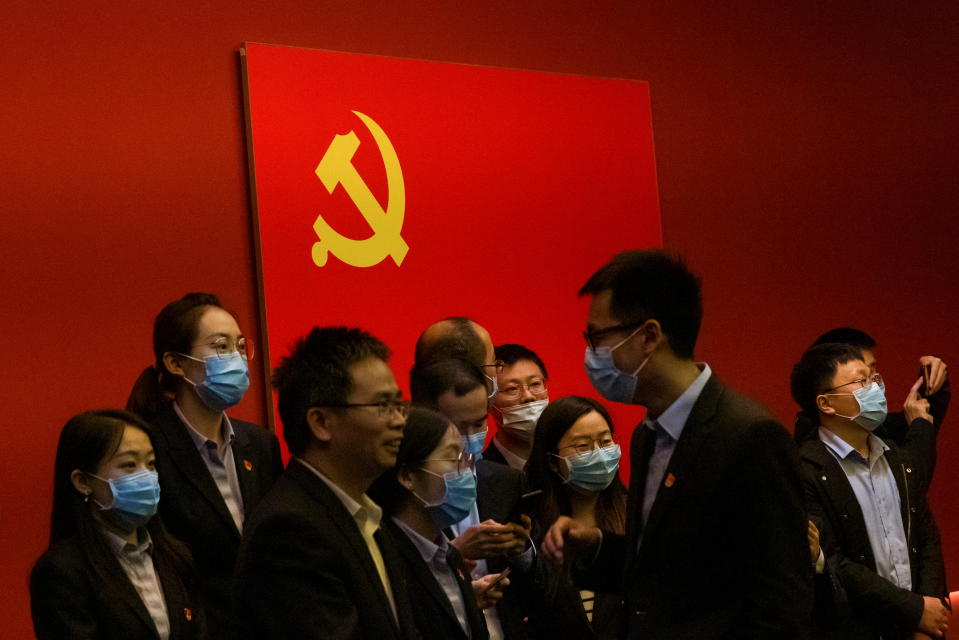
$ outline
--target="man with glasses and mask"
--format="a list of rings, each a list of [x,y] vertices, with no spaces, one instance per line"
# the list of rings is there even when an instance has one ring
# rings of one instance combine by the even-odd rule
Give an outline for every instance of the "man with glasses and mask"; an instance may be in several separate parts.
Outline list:
[[[804,637],[812,607],[812,573],[806,541],[806,524],[796,450],[787,431],[758,404],[724,386],[706,364],[696,362],[693,353],[702,315],[700,282],[680,260],[657,250],[623,252],[589,278],[579,294],[591,296],[587,325],[585,367],[592,384],[609,401],[646,406],[646,419],[634,431],[630,448],[631,472],[625,537],[561,517],[550,527],[542,546],[543,554],[554,562],[583,566],[582,587],[624,595],[626,637],[701,640],[739,638],[779,640]]]
[[[497,377],[499,389],[493,398],[490,414],[497,426],[497,431],[483,455],[486,459],[508,465],[522,471],[530,452],[537,420],[548,404],[547,373],[545,365],[536,353],[524,346],[516,344],[505,344],[495,347],[495,359],[504,363],[504,367]]]
[[[942,555],[938,533],[925,498],[935,454],[935,428],[927,399],[919,396],[921,377],[912,387],[903,408],[909,427],[902,447],[874,435],[888,413],[882,377],[868,367],[860,350],[848,344],[826,343],[810,348],[792,370],[791,391],[805,418],[818,427],[814,436],[801,443],[800,452],[808,515],[822,526],[823,547],[816,566],[817,573],[832,572],[841,586],[832,593],[834,616],[817,620],[817,637],[872,640],[929,636],[941,638],[949,623],[949,611],[943,599],[946,593]]]
[[[241,638],[382,638],[399,640],[418,637],[412,619],[403,576],[391,535],[380,527],[382,511],[365,493],[375,479],[395,465],[409,408],[386,361],[391,353],[383,343],[362,330],[339,328],[316,328],[299,340],[274,373],[284,437],[293,457],[283,475],[250,519],[245,530],[237,563],[234,599]]]

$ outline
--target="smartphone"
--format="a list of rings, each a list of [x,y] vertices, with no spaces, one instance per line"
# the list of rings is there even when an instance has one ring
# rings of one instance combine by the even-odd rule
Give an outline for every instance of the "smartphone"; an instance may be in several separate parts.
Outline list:
[[[507,577],[511,571],[511,567],[506,567],[495,580],[490,583],[488,589],[493,588],[500,583],[503,579]]]
[[[925,364],[922,369],[923,373],[922,374],[923,380],[919,390],[919,395],[923,397],[929,397],[929,383],[931,371],[931,364]]]
[[[538,489],[536,490],[530,491],[521,495],[514,508],[513,513],[513,517],[509,519],[512,522],[520,523],[520,515],[523,514],[529,515],[534,505],[543,493],[543,489]]]

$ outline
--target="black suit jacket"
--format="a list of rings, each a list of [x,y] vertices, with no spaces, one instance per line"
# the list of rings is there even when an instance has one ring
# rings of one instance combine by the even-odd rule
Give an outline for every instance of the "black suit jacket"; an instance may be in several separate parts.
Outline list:
[[[506,465],[483,459],[476,463],[477,487],[477,509],[480,522],[490,519],[502,524],[512,521],[519,516],[517,511],[524,487],[524,476],[521,472]],[[526,615],[519,590],[508,586],[497,606],[497,611],[504,636],[508,640],[522,640],[528,637],[526,626]],[[487,567],[491,574],[503,571],[509,563],[506,557],[487,558]]]
[[[82,547],[77,537],[71,537],[56,544],[40,557],[33,569],[30,581],[31,607],[35,634],[39,640],[101,640],[107,638],[127,640],[159,640],[155,626],[137,591],[116,559],[108,550],[98,555]],[[190,586],[191,576],[180,575],[168,556],[156,545],[153,554],[154,565],[164,593],[170,625],[170,640],[198,639],[202,637],[199,604]]]
[[[806,522],[796,449],[787,431],[757,403],[725,387],[713,373],[694,406],[668,465],[644,529],[640,519],[647,468],[646,446],[651,446],[655,435],[642,426],[634,431],[631,447],[631,473],[625,537],[605,532],[599,555],[589,573],[590,582],[597,588],[617,588],[624,594],[628,638],[689,640],[769,638],[779,640],[804,636],[812,610],[812,574],[806,538]]]
[[[822,528],[822,544],[829,572],[838,578],[838,591],[833,595],[848,603],[848,611],[838,610],[834,619],[826,622],[820,635],[841,638],[904,638],[916,630],[923,608],[922,596],[944,596],[946,591],[943,562],[938,531],[926,501],[925,493],[935,455],[936,428],[922,418],[912,422],[902,448],[889,440],[885,458],[896,480],[900,496],[901,518],[907,534],[913,589],[909,591],[898,587],[878,575],[863,515],[855,494],[839,463],[818,438],[805,441],[800,448],[806,502],[810,515]]]
[[[410,599],[416,624],[424,636],[454,640],[467,638],[448,598],[415,545],[408,537],[405,532],[387,517],[384,521],[384,526],[394,538],[406,574]],[[457,578],[473,640],[485,640],[488,636],[485,619],[476,602],[469,576],[458,553],[451,547],[451,567]]]
[[[208,638],[230,637],[230,603],[231,581],[240,540],[240,533],[214,481],[181,420],[171,407],[153,420],[156,465],[161,485],[160,514],[169,531],[187,545],[193,555],[198,575],[201,601],[206,614]],[[277,437],[257,425],[231,418],[235,437],[232,448],[246,520],[283,470]]]
[[[483,452],[482,459],[491,462],[507,466],[509,466],[505,458],[498,448],[495,446],[491,439],[490,443]]]
[[[383,639],[399,640],[417,638],[404,576],[394,541],[388,530],[380,528],[378,543],[388,572],[399,622],[394,617],[385,591],[369,551],[353,518],[330,488],[311,470],[299,462],[293,461],[246,525],[238,559],[234,593],[235,615],[240,638],[283,638],[337,640]]]

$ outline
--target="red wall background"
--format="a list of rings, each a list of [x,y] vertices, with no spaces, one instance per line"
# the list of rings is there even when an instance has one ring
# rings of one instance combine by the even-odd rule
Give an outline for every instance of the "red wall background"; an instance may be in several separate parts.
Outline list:
[[[794,411],[786,387],[789,367],[818,332],[841,323],[861,326],[878,338],[880,363],[894,406],[902,400],[921,354],[934,352],[956,366],[957,276],[959,107],[959,6],[945,2],[807,8],[745,2],[734,6],[649,8],[637,2],[580,3],[516,2],[328,3],[315,1],[118,3],[7,2],[0,11],[0,235],[4,250],[0,325],[5,363],[0,400],[8,412],[0,461],[1,626],[7,639],[31,637],[25,578],[46,537],[55,436],[68,416],[87,408],[122,404],[137,372],[150,361],[150,326],[159,304],[192,289],[218,291],[250,334],[258,331],[253,267],[238,49],[245,40],[389,55],[650,81],[664,244],[685,254],[705,280],[706,314],[699,352],[726,381],[765,402],[788,424]],[[941,526],[951,587],[959,587],[959,516],[952,496],[959,472],[959,438],[951,415],[940,438],[940,460],[930,497]],[[239,417],[265,421],[263,390],[257,388],[235,412]],[[503,283],[503,293],[520,295],[524,285]]]

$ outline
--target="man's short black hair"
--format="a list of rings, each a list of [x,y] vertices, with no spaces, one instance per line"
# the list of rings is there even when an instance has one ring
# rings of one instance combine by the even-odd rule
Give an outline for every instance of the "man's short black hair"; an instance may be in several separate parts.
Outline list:
[[[481,386],[485,393],[487,389],[486,378],[481,369],[471,362],[456,358],[451,358],[422,365],[415,365],[412,369],[410,375],[410,388],[412,401],[420,405],[435,409],[438,405],[438,398],[445,393],[451,391],[458,397],[463,396]]]
[[[506,366],[511,366],[522,360],[529,360],[538,366],[544,378],[548,380],[548,373],[544,363],[537,354],[525,346],[517,344],[504,344],[494,347],[495,358],[504,362]]]
[[[416,365],[423,365],[433,362],[454,358],[466,360],[479,366],[485,364],[486,348],[482,339],[476,331],[471,320],[465,317],[450,317],[443,320],[452,324],[450,330],[441,336],[429,341],[425,341],[422,333],[417,341],[415,349],[414,361]]]
[[[866,333],[858,329],[846,327],[839,327],[826,332],[817,338],[812,346],[829,343],[838,343],[851,345],[860,349],[872,349],[876,346],[876,341]]]
[[[852,360],[862,360],[863,356],[858,347],[842,343],[826,343],[812,346],[803,355],[798,363],[793,366],[790,384],[792,397],[806,417],[818,423],[818,407],[815,399],[828,389],[838,367]]]
[[[370,334],[359,329],[342,327],[314,327],[307,336],[298,339],[287,356],[283,358],[273,374],[273,383],[278,392],[278,407],[283,426],[284,438],[291,453],[298,456],[305,450],[310,440],[310,430],[306,415],[311,407],[344,403],[354,387],[350,370],[353,365],[369,358],[377,358],[386,362],[392,354],[386,345]]]
[[[649,249],[621,252],[592,275],[579,291],[579,295],[594,295],[607,290],[612,292],[610,314],[622,323],[641,323],[653,318],[658,321],[674,354],[678,357],[692,359],[703,313],[700,281],[687,267],[681,258],[659,250]]]

